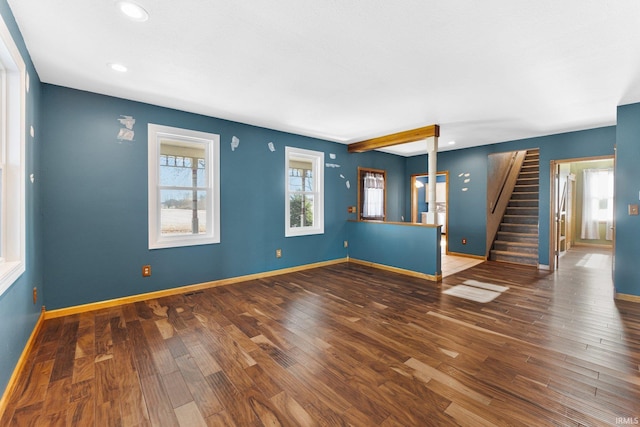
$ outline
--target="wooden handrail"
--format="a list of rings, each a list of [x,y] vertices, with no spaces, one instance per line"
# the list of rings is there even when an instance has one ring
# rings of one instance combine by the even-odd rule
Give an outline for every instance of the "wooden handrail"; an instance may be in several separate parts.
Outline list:
[[[526,150],[522,150],[514,153],[501,153],[504,154],[510,154],[507,166],[507,157],[505,157],[504,166],[499,168],[492,181],[487,184],[498,191],[494,194],[487,193],[487,214],[486,255],[488,256],[491,247],[495,238],[513,191],[526,155]]]
[[[501,188],[492,204],[492,214],[495,213],[499,201],[504,191],[505,187],[514,165],[518,152],[513,152],[511,157],[509,166],[506,171],[501,180]]]

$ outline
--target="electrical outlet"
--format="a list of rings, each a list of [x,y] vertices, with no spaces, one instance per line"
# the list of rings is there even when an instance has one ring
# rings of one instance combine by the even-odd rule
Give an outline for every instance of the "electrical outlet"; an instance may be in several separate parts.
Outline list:
[[[467,240],[466,238],[462,238],[462,244],[465,245],[467,244]]]
[[[282,250],[280,249],[276,249],[276,258],[281,258],[282,256]]]
[[[143,277],[147,277],[151,276],[151,266],[149,265],[144,265],[142,268],[142,275]]]
[[[346,240],[345,239],[343,244],[344,248],[348,248],[348,241]]]

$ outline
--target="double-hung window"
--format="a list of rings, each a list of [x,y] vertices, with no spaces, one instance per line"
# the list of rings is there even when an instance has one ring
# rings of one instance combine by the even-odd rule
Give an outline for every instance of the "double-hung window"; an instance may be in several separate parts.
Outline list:
[[[149,205],[149,249],[220,243],[220,184],[219,135],[152,124],[148,124]]]
[[[324,153],[291,147],[285,147],[285,186],[286,190],[285,203],[285,237],[324,233],[324,179],[323,175]]]
[[[359,179],[358,196],[359,198],[360,220],[377,220],[382,221],[386,220],[386,172],[382,170],[358,168]]]
[[[26,66],[4,22],[0,17],[0,296],[25,272],[26,245],[25,230],[25,145]]]

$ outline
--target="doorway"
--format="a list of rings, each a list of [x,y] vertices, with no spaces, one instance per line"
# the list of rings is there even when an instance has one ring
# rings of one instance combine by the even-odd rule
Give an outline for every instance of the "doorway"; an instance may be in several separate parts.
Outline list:
[[[612,251],[615,243],[614,210],[614,197],[613,188],[615,164],[614,156],[596,157],[551,161],[550,240],[550,270],[558,270],[562,264],[562,257],[578,245],[581,251]]]
[[[428,210],[429,190],[428,188],[429,176],[426,172],[422,174],[415,174],[411,175],[411,222],[416,223],[426,223],[426,214]],[[448,215],[448,171],[444,171],[436,173],[436,210],[437,224],[442,225],[442,235],[447,235]]]

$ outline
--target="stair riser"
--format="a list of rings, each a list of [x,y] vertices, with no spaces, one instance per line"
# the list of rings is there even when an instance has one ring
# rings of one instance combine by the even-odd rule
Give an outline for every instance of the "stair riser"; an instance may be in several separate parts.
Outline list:
[[[508,205],[508,208],[517,207],[522,207],[535,208],[537,213],[538,206],[538,202],[537,200],[515,199],[511,199]]]
[[[517,224],[538,225],[538,219],[537,215],[535,216],[512,215],[505,215],[503,218],[503,223],[513,224]]]
[[[531,200],[533,199],[537,200],[538,198],[538,193],[520,192],[516,192],[514,191],[511,196],[511,200],[518,199],[526,199]]]
[[[500,231],[520,233],[534,234],[537,233],[537,225],[524,225],[520,224],[502,223],[500,226]]]
[[[506,262],[522,264],[531,265],[537,265],[537,259],[532,259],[515,256],[505,255],[491,254],[490,259],[494,261]]]
[[[538,208],[537,206],[533,207],[516,207],[508,206],[506,212],[507,215],[519,215],[538,216]]]
[[[508,242],[500,242],[496,241],[494,244],[494,249],[502,251],[505,251],[517,253],[521,253],[534,255],[538,253],[538,247],[536,246],[528,247],[530,246],[523,246],[511,244]]]
[[[535,193],[539,192],[539,185],[516,185],[514,188],[514,193],[526,192]]]
[[[510,242],[525,243],[529,243],[538,244],[538,237],[533,237],[521,235],[507,234],[498,232],[498,237],[501,241]]]

